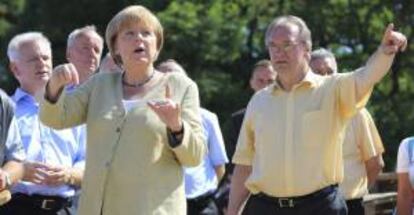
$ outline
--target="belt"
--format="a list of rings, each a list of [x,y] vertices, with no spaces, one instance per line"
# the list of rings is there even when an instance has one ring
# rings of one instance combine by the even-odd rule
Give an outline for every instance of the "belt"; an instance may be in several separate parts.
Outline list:
[[[362,206],[363,202],[363,199],[361,198],[358,198],[354,199],[350,199],[346,200],[346,205],[347,203],[348,208],[351,207],[358,207]]]
[[[354,199],[349,199],[345,201],[348,203],[352,203],[350,204],[357,203],[361,203],[363,200],[363,198],[358,198]]]
[[[276,197],[270,196],[264,193],[260,193],[253,195],[253,197],[274,203],[280,208],[293,208],[298,206],[306,202],[313,200],[318,200],[325,197],[336,190],[338,186],[339,185],[331,185],[326,187],[312,193],[305,195],[301,196],[289,197]]]
[[[23,204],[30,205],[33,207],[44,210],[49,211],[58,211],[64,208],[71,207],[72,205],[72,198],[65,198],[58,196],[48,196],[35,194],[31,195],[29,195],[21,193],[17,193],[12,195],[12,200],[18,201],[22,203]]]
[[[191,199],[187,199],[188,202],[198,203],[199,202],[203,202],[210,199],[213,199],[214,197],[215,192],[213,191],[209,191],[201,195]]]

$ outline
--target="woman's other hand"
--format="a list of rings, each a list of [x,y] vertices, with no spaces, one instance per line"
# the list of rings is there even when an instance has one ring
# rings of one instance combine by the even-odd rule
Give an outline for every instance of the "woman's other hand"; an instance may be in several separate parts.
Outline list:
[[[149,101],[148,104],[150,107],[167,126],[171,131],[172,132],[179,132],[182,130],[183,126],[181,118],[181,112],[180,105],[175,102],[171,99],[172,96],[169,85],[166,85],[165,90],[165,99],[159,100]]]

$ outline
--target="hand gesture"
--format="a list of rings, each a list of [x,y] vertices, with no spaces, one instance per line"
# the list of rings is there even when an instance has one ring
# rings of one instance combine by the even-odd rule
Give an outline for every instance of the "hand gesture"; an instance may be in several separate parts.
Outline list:
[[[391,22],[387,27],[382,40],[381,45],[383,52],[388,55],[396,54],[399,51],[403,51],[406,49],[407,45],[407,38],[402,33],[395,31],[394,30],[394,26]]]
[[[148,103],[149,106],[167,126],[171,131],[176,132],[180,131],[182,129],[181,112],[180,106],[171,99],[172,96],[168,85],[166,85],[165,90],[165,99],[160,100],[150,101]]]
[[[68,64],[63,64],[56,67],[54,69],[52,73],[48,84],[46,94],[47,92],[47,97],[51,100],[56,100],[61,89],[65,86],[69,84],[73,84],[75,85],[79,84],[79,76],[77,71],[74,65],[70,63],[66,63]]]
[[[41,163],[33,162],[28,162],[24,163],[24,173],[23,180],[31,182],[37,184],[42,184],[43,180],[44,180],[44,176],[46,173],[47,166]]]
[[[47,170],[45,176],[44,174],[43,184],[50,186],[59,186],[68,183],[69,177],[69,169],[61,166],[48,166],[46,170]]]
[[[67,183],[68,179],[68,173],[67,168],[66,168],[59,166],[53,166],[42,163],[32,162],[28,162],[24,164],[25,170],[25,174],[23,180],[31,182],[37,184],[39,184],[51,186],[59,186],[64,184]]]

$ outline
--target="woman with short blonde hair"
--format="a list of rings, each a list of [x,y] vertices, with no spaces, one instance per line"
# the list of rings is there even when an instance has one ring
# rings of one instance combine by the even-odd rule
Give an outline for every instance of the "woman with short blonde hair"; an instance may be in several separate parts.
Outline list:
[[[173,73],[164,74],[156,70],[153,65],[158,56],[163,44],[163,31],[160,23],[153,13],[141,6],[129,6],[118,13],[108,24],[105,38],[111,54],[123,71],[122,73],[99,73],[69,94],[61,91],[66,84],[76,84],[78,80],[76,70],[70,63],[56,67],[46,89],[45,98],[41,106],[41,121],[54,128],[70,127],[85,123],[87,127],[88,138],[87,161],[79,211],[79,215],[150,214],[186,214],[186,209],[183,182],[183,166],[195,166],[200,163],[206,152],[199,110],[199,97],[196,84],[184,75]]]

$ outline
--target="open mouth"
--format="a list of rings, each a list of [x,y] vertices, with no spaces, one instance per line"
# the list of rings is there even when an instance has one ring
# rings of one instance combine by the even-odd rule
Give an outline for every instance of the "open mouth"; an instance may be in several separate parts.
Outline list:
[[[35,74],[39,75],[47,75],[50,73],[47,71],[40,71]]]
[[[276,64],[287,64],[287,61],[276,61]]]
[[[143,47],[139,47],[135,49],[134,52],[135,53],[136,53],[140,54],[145,52],[145,49]]]

